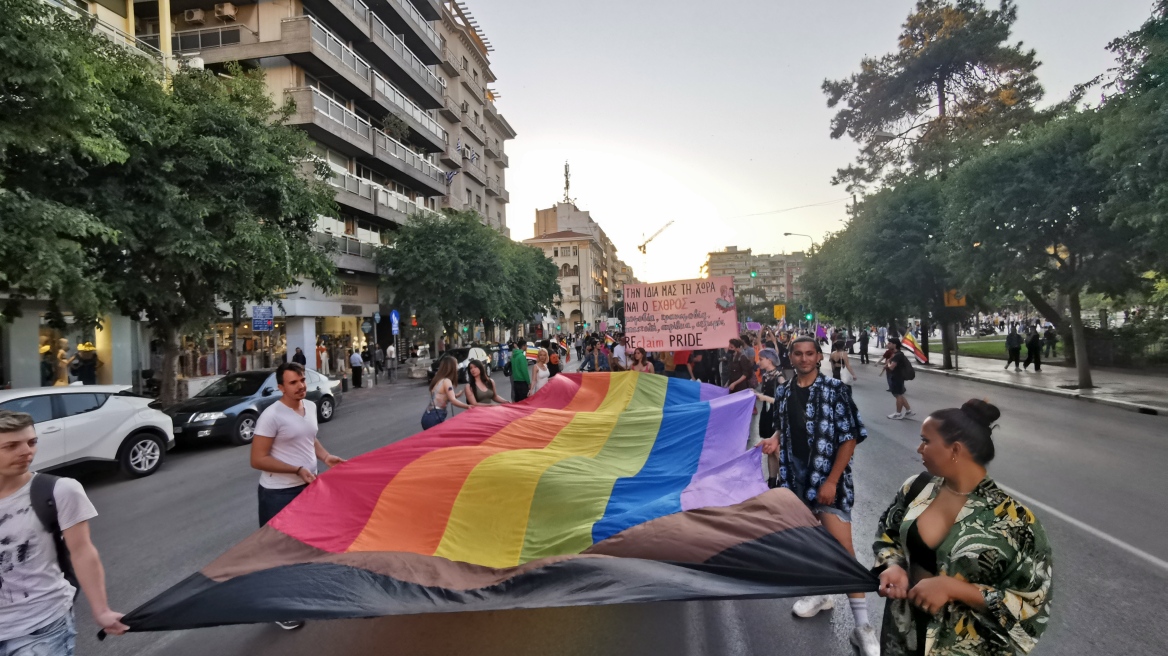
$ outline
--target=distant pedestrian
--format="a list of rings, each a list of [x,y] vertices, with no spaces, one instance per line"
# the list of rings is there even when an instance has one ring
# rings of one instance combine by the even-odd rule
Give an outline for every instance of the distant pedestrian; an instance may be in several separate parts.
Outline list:
[[[26,412],[0,411],[0,522],[4,525],[0,538],[0,570],[3,586],[0,590],[0,654],[15,656],[73,656],[75,648],[74,602],[78,585],[84,593],[96,624],[110,635],[121,635],[129,628],[121,622],[122,614],[111,610],[107,600],[104,571],[99,553],[91,540],[89,521],[98,515],[79,481],[28,471],[38,450],[38,440],[33,417]]]
[[[331,467],[346,461],[328,452],[317,438],[318,424],[317,406],[306,398],[305,368],[297,363],[285,363],[276,369],[277,386],[282,394],[279,400],[265,409],[256,422],[250,455],[251,468],[261,471],[258,492],[258,517],[261,528],[289,504],[317,478],[319,460]],[[304,622],[292,617],[276,623],[282,628],[290,630],[303,626]]]
[[[604,354],[599,345],[594,340],[588,342],[585,348],[585,353],[580,367],[580,371],[585,372],[606,372],[610,371],[610,367],[608,357]]]
[[[1013,363],[1016,371],[1020,370],[1021,349],[1023,344],[1023,340],[1022,336],[1018,334],[1015,326],[1011,325],[1009,333],[1006,338],[1006,347],[1008,354],[1008,360],[1004,369],[1009,369],[1011,363]]]
[[[513,402],[519,402],[526,399],[530,390],[531,376],[526,355],[526,340],[520,337],[516,342],[510,361],[511,365],[512,395]]]
[[[1041,358],[1043,345],[1041,337],[1038,332],[1037,327],[1031,326],[1029,329],[1026,342],[1027,356],[1023,364],[1023,369],[1027,369],[1033,363],[1035,372],[1041,372]]]
[[[295,347],[295,352],[292,358],[293,362],[301,365],[302,367],[307,366],[307,359],[301,348],[302,347]]]
[[[350,348],[349,362],[352,374],[352,384],[354,388],[360,388],[362,384],[362,377],[364,365],[364,360],[359,352]]]
[[[727,389],[732,393],[751,388],[753,387],[753,363],[745,353],[745,344],[739,339],[730,339],[728,348],[730,361],[726,382]]]
[[[798,377],[777,390],[775,418],[776,435],[761,442],[763,454],[778,454],[779,466],[775,483],[792,491],[816,516],[827,531],[854,557],[852,530],[852,514],[855,498],[851,464],[855,448],[868,437],[849,387],[819,374],[819,366],[823,356],[816,338],[804,337],[792,342],[792,358]],[[869,622],[867,602],[864,593],[852,593],[848,600],[856,624],[849,638],[863,656],[878,656],[880,652],[877,633]],[[808,618],[833,607],[832,597],[827,595],[801,597],[793,606],[792,611],[798,617]]]
[[[877,330],[877,347],[882,349],[886,347],[887,332],[887,328],[884,326],[880,326]]]
[[[855,372],[850,365],[850,359],[848,355],[845,351],[845,342],[841,341],[837,341],[833,345],[832,351],[829,357],[832,370],[832,378],[843,381],[846,385],[852,385],[856,378]],[[848,377],[843,375],[846,370]]]
[[[1057,356],[1058,333],[1057,332],[1052,324],[1048,324],[1045,331],[1044,338],[1044,357],[1049,358]]]
[[[893,419],[904,419],[915,414],[906,398],[905,373],[911,366],[905,354],[900,350],[901,344],[899,338],[893,337],[888,340],[890,355],[886,358],[884,366],[889,392],[895,397],[895,411],[887,417]]]
[[[534,395],[547,384],[551,377],[550,366],[550,356],[547,348],[540,348],[537,357],[536,361],[531,371],[532,375],[532,382],[530,394]]]
[[[675,351],[673,354],[675,368],[674,369],[674,377],[681,378],[687,380],[695,380],[694,371],[694,366],[692,361],[693,351]]]
[[[870,364],[870,359],[868,353],[868,347],[870,339],[870,334],[868,328],[863,328],[860,333],[858,340],[861,364]]]
[[[984,655],[1030,653],[1048,626],[1052,588],[1052,550],[1042,526],[1033,513],[995,484],[985,470],[995,453],[991,431],[1001,412],[982,400],[970,400],[961,407],[935,411],[923,422],[919,449],[926,472],[905,481],[879,521],[873,550],[880,579],[878,593],[886,599],[881,639],[884,654]]]
[[[374,355],[374,365],[376,374],[380,374],[384,370],[385,360],[385,351],[379,346],[377,346]]]

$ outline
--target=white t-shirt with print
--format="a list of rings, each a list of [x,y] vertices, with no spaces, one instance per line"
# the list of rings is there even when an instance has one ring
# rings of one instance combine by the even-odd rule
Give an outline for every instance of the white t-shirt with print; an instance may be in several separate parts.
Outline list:
[[[52,534],[46,530],[31,507],[31,477],[29,482],[14,493],[0,500],[0,642],[26,635],[63,615],[72,607],[76,590],[64,577],[58,563],[57,553]],[[54,486],[54,493],[59,525],[62,531],[93,518],[98,514],[78,481],[61,477]]]
[[[274,438],[270,455],[287,464],[297,467],[303,467],[316,475],[318,463],[314,448],[318,430],[316,404],[305,399],[302,403],[305,415],[301,416],[281,401],[277,401],[263,411],[256,424],[255,435]],[[304,481],[296,473],[280,473],[262,472],[260,478],[260,486],[271,489],[283,489],[304,485]]]

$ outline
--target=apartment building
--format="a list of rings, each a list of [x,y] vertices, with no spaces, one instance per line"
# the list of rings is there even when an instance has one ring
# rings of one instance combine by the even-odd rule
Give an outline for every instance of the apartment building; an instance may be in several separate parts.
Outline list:
[[[572,201],[561,201],[551,208],[536,211],[534,237],[523,242],[543,249],[560,270],[560,282],[563,298],[558,310],[562,326],[565,322],[574,330],[594,329],[601,320],[611,320],[610,308],[618,301],[623,285],[636,280],[631,267],[620,260],[615,247],[605,232],[587,211],[581,210]]]
[[[710,252],[702,269],[704,277],[733,276],[736,291],[754,288],[764,290],[767,299],[777,303],[798,302],[802,294],[800,281],[806,256],[802,251],[786,254],[753,254],[751,249],[740,249],[735,246],[727,246],[722,251]]]
[[[450,1],[442,5],[441,20],[436,23],[441,45],[441,72],[446,82],[438,115],[439,122],[446,132],[446,142],[439,156],[449,183],[445,195],[440,199],[441,207],[477,211],[485,223],[509,237],[506,212],[509,196],[506,186],[506,171],[510,161],[504,150],[505,141],[515,138],[516,133],[495,105],[500,93],[492,86],[497,80],[490,67],[489,54],[494,50],[464,3]]]

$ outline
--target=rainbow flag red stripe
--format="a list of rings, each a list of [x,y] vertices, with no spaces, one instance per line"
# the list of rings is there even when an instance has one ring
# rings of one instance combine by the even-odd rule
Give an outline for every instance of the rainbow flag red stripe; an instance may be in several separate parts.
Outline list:
[[[911,349],[917,360],[922,363],[928,363],[928,357],[920,348],[917,342],[910,331],[906,331],[901,339],[901,343]]]
[[[433,428],[350,461],[324,473],[271,522],[198,573],[129,614],[124,621],[135,630],[161,630],[220,624],[461,610],[576,605],[658,600],[781,596],[875,590],[875,579],[840,547],[790,491],[767,490],[758,449],[744,451],[755,399],[750,391],[728,396],[721,388],[650,374],[624,372],[558,375],[527,402],[468,411]]]

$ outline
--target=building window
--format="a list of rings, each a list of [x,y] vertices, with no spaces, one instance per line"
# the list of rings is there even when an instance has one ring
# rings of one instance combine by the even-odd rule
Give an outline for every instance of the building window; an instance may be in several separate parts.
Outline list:
[[[553,257],[558,257],[559,255],[559,249],[558,247],[554,247],[553,250]]]
[[[482,201],[482,197],[479,195],[475,195],[475,201],[476,207],[480,208],[481,210]]]
[[[572,288],[572,295],[576,296],[580,295],[580,286],[578,285],[573,285]]]
[[[577,256],[578,254],[578,247],[576,246],[572,246],[572,254],[573,256]]]
[[[472,202],[472,193],[470,189],[466,189],[466,203],[469,207],[470,206]]]

